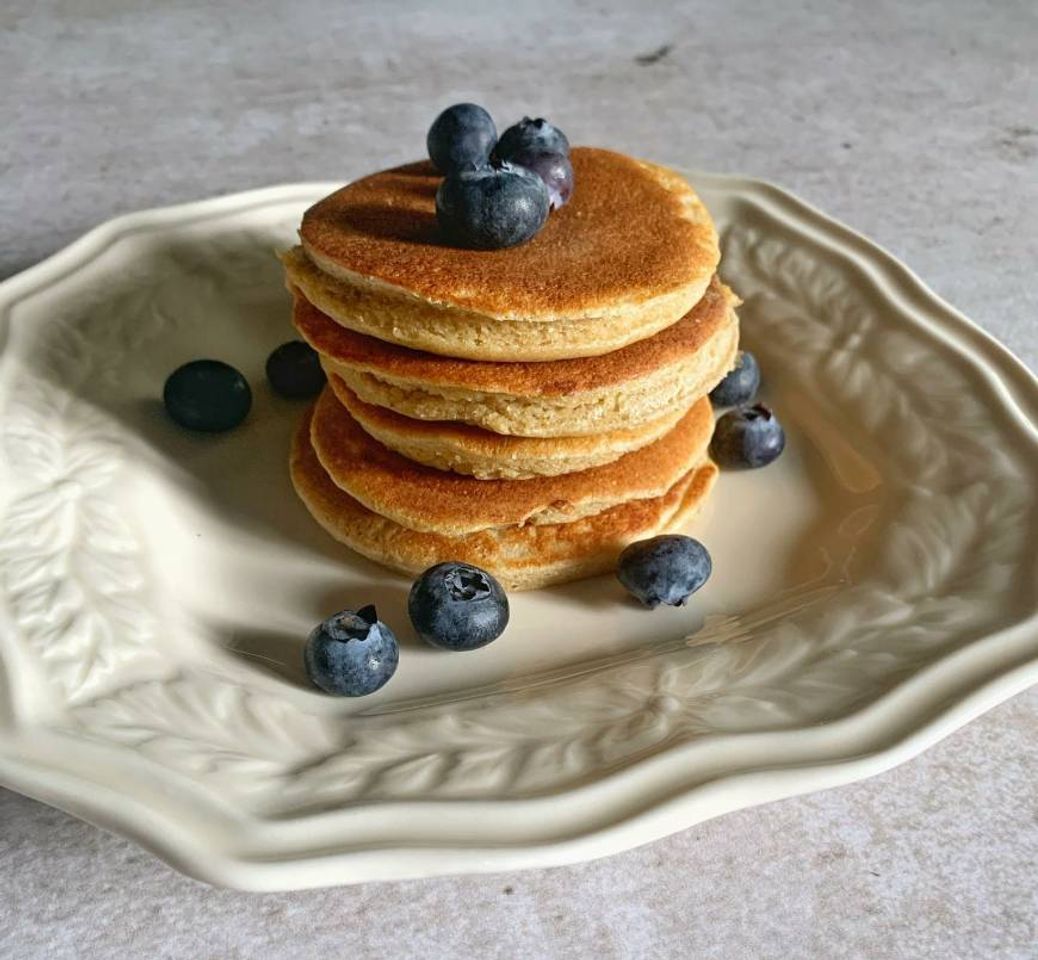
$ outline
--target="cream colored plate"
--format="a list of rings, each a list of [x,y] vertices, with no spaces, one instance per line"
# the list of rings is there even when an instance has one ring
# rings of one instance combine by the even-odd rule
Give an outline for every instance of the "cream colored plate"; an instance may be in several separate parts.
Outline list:
[[[270,397],[262,372],[268,350],[292,335],[274,247],[289,243],[303,208],[332,185],[287,186],[119,218],[0,288],[4,345],[0,365],[0,604],[0,777],[7,785],[134,838],[192,875],[237,887],[271,889],[560,863],[614,852],[741,807],[866,776],[898,763],[1038,678],[1035,545],[1038,541],[1038,387],[1023,367],[878,248],[778,189],[755,181],[693,175],[725,233],[723,275],[744,298],[744,342],[757,352],[790,441],[784,458],[764,471],[724,476],[695,532],[712,550],[716,573],[688,609],[645,611],[628,602],[611,577],[513,597],[513,623],[501,641],[468,655],[437,652],[410,640],[404,605],[408,582],[337,548],[311,521],[290,490],[284,459],[299,406]],[[374,601],[404,640],[400,670],[383,692],[355,702],[323,698],[304,684],[300,643],[313,623],[337,608]],[[165,375],[181,361],[216,355],[244,369],[254,386],[255,406],[247,426],[221,438],[187,435],[165,419],[158,398]]]

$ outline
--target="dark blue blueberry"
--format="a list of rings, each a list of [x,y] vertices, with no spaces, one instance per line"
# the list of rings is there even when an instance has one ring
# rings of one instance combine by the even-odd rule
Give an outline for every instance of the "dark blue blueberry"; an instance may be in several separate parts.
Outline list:
[[[770,409],[762,404],[738,407],[723,415],[717,422],[711,445],[711,455],[722,467],[737,468],[754,468],[768,465],[781,454],[785,445],[785,436],[782,427]]]
[[[680,606],[707,581],[713,569],[709,553],[699,541],[685,535],[662,535],[630,544],[622,553],[619,560],[617,576],[622,585],[637,599],[650,608],[654,608],[661,603]]]
[[[554,153],[569,156],[570,146],[567,138],[563,132],[542,118],[531,119],[525,116],[521,121],[506,129],[501,136],[493,152],[495,157],[501,160],[523,164],[525,159],[544,153]]]
[[[498,249],[512,246],[528,241],[539,231],[548,216],[550,203],[548,191],[542,180],[524,168],[505,164],[498,167],[486,167],[449,176],[444,179],[436,193],[436,209],[438,221],[448,242],[461,246],[479,249]]]
[[[164,405],[171,418],[180,425],[191,430],[210,432],[220,432],[234,428],[242,422],[251,408],[252,397],[250,387],[242,374],[232,366],[217,360],[203,359],[190,362],[178,368],[166,380],[163,395]]]
[[[333,695],[354,697],[367,695],[382,687],[394,674],[400,658],[397,639],[388,626],[379,620],[374,606],[369,605],[357,611],[345,610],[333,615],[313,630],[306,643],[304,654],[307,673],[313,683],[325,692]]]
[[[440,172],[446,175],[486,164],[497,139],[495,126],[490,114],[483,108],[473,103],[458,103],[444,110],[433,123],[427,134],[427,148],[430,159]]]
[[[482,569],[462,563],[447,562],[430,567],[413,584],[408,601],[408,613],[415,630],[426,642],[443,649],[461,651],[476,649],[493,641],[504,631],[509,619],[509,606],[506,594],[496,579]]]
[[[574,183],[573,169],[569,157],[569,144],[563,133],[542,119],[531,120],[525,117],[521,122],[505,131],[493,152],[493,161],[499,163],[510,163],[530,170],[543,180],[549,192],[551,207],[557,209],[566,203],[572,194]]]
[[[304,399],[316,396],[325,385],[326,377],[317,353],[309,344],[299,340],[285,342],[271,353],[266,364],[266,374],[273,390],[283,396],[294,399]]]
[[[710,399],[715,406],[732,406],[750,403],[755,397],[760,384],[760,368],[754,355],[747,351],[739,351],[736,358],[736,365],[710,393]]]

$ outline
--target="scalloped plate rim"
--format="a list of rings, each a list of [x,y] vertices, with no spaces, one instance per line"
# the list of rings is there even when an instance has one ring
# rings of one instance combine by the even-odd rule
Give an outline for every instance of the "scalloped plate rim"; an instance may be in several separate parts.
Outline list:
[[[434,832],[422,846],[384,845],[368,850],[343,840],[341,849],[316,855],[265,854],[255,849],[220,850],[169,822],[156,827],[155,811],[130,796],[118,796],[100,784],[16,755],[20,731],[10,695],[0,699],[0,782],[133,839],[185,873],[213,883],[253,890],[293,889],[375,879],[392,879],[570,863],[618,852],[736,809],[868,777],[909,759],[990,708],[1038,681],[1038,614],[1033,612],[1001,634],[989,634],[954,654],[944,656],[892,688],[871,705],[823,727],[854,726],[859,737],[892,726],[891,735],[851,755],[774,764],[766,769],[744,770],[649,796],[613,821],[590,830],[572,830],[561,838],[520,844],[437,843]],[[1018,426],[1038,445],[1038,379],[998,341],[930,290],[909,268],[871,241],[780,187],[763,180],[686,171],[691,180],[762,200],[771,214],[822,235],[818,240],[872,278],[880,296],[892,300],[898,287],[923,301],[917,306],[905,299],[901,311],[984,374],[1010,407]],[[179,222],[220,216],[325,192],[337,184],[320,182],[280,185],[126,214],[107,221],[40,263],[0,282],[0,320],[6,321],[18,301],[84,267],[112,243],[130,233]],[[654,772],[670,765],[677,774],[691,743],[634,763],[590,785],[551,795],[548,800],[593,789],[633,792]],[[455,800],[407,802],[405,807],[433,812],[531,806],[546,798],[502,801]],[[919,711],[936,685],[959,673],[968,681],[936,701],[944,707]],[[961,666],[965,659],[1004,660],[1008,641],[1021,655],[991,670]],[[804,735],[816,726],[753,735],[786,740]],[[239,828],[278,828],[278,822],[237,818]],[[392,803],[351,807],[347,818],[356,819]],[[731,798],[753,780],[755,796]],[[298,820],[335,821],[337,811]],[[1,662],[2,689],[9,694],[7,668]],[[900,724],[879,718],[903,711]],[[90,743],[88,752],[106,753],[110,748]],[[80,792],[89,785],[94,796]]]

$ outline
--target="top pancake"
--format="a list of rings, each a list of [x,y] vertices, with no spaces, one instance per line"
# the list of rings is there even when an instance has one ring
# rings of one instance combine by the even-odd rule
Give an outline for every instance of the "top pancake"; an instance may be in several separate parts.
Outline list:
[[[430,352],[481,359],[537,360],[601,354],[655,333],[681,318],[703,295],[719,261],[718,239],[711,218],[690,186],[674,172],[605,150],[575,147],[572,154],[575,177],[574,195],[565,207],[552,213],[543,229],[530,242],[504,250],[478,251],[451,246],[442,241],[435,218],[435,194],[441,178],[428,163],[411,164],[362,178],[318,202],[305,213],[300,231],[302,249],[284,257],[289,280],[325,313],[352,329]]]

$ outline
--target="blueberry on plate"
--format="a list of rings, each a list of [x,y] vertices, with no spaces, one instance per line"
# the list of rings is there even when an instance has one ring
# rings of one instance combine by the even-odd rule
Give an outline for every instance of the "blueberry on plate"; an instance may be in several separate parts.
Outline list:
[[[784,451],[785,437],[783,429],[771,410],[762,403],[751,406],[740,406],[718,418],[710,449],[713,459],[722,466],[732,468],[755,468],[764,466],[775,460]]]
[[[502,634],[509,620],[509,606],[506,594],[496,579],[484,570],[464,563],[444,562],[429,568],[413,584],[408,601],[408,613],[415,630],[423,640],[439,648],[455,651],[473,650],[490,643]]]
[[[497,138],[495,125],[490,115],[484,108],[472,103],[459,103],[447,108],[434,121],[427,134],[427,148],[430,159],[440,172],[448,175],[462,170],[486,165]]]
[[[549,213],[550,202],[547,188],[541,178],[521,167],[504,164],[496,167],[489,166],[448,176],[443,180],[436,194],[436,210],[438,221],[448,241],[456,245],[478,249],[496,249],[514,246],[529,240],[542,228]]]
[[[524,159],[543,153],[554,153],[569,156],[570,144],[564,133],[544,119],[524,117],[521,121],[506,129],[501,136],[493,152],[496,158],[512,162],[523,163]]]
[[[521,122],[505,131],[491,155],[495,163],[509,163],[526,168],[543,180],[549,192],[550,204],[554,210],[566,204],[572,194],[574,183],[573,169],[569,156],[569,144],[564,134],[545,120],[524,118]]]
[[[251,408],[252,396],[248,382],[239,371],[224,362],[210,359],[202,359],[189,362],[175,370],[166,380],[163,393],[163,402],[168,413],[175,422],[188,429],[207,432],[221,432],[234,428],[243,421]]]
[[[654,608],[661,603],[680,606],[708,580],[712,570],[712,562],[709,553],[699,541],[685,535],[663,535],[632,543],[622,553],[619,560],[617,576],[621,584],[636,598],[647,607]]]
[[[754,355],[747,351],[738,351],[736,358],[736,365],[710,393],[711,402],[716,406],[732,406],[750,403],[756,395],[761,378],[759,365]]]
[[[394,675],[399,659],[399,647],[395,636],[388,626],[379,620],[374,606],[370,605],[356,611],[344,610],[331,616],[312,631],[306,643],[304,655],[307,674],[314,684],[327,693],[340,696],[356,697],[370,694],[383,686]]]
[[[316,396],[324,388],[326,377],[317,353],[309,344],[298,339],[284,343],[273,351],[268,358],[266,365],[266,374],[273,390],[282,396],[293,399],[304,399]]]

